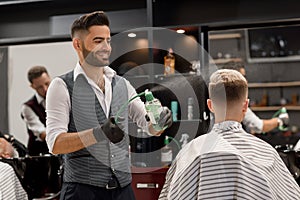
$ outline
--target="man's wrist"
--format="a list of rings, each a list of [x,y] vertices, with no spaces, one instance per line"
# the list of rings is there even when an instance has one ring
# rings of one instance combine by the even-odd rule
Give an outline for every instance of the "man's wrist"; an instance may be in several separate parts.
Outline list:
[[[105,137],[102,130],[101,126],[100,125],[94,128],[93,129],[93,135],[97,142],[103,141],[105,138]]]

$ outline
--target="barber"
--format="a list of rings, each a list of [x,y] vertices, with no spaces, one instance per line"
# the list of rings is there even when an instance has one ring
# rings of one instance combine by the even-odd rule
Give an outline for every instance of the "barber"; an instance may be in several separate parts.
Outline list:
[[[129,154],[129,136],[127,130],[128,117],[139,126],[152,135],[160,135],[163,131],[156,131],[145,118],[146,112],[144,104],[140,98],[133,99],[118,118],[118,111],[127,101],[136,95],[136,91],[128,81],[117,75],[115,71],[108,67],[111,50],[111,41],[109,21],[104,12],[94,12],[82,16],[74,21],[71,30],[72,43],[79,60],[73,71],[52,80],[47,93],[46,104],[47,122],[46,139],[50,152],[54,154],[63,154],[64,160],[64,173],[63,184],[60,199],[84,199],[111,200],[115,199],[122,200],[130,200],[135,199],[131,184],[131,176]],[[161,127],[171,126],[172,122],[171,112],[168,108],[164,107],[159,120]]]

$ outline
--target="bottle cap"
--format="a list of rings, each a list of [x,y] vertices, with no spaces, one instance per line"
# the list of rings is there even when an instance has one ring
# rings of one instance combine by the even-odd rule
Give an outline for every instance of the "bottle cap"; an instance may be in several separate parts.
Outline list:
[[[147,90],[145,93],[146,102],[147,101],[152,101],[154,98],[152,92]]]
[[[166,145],[170,144],[169,143],[169,137],[167,136],[165,136],[164,143]]]

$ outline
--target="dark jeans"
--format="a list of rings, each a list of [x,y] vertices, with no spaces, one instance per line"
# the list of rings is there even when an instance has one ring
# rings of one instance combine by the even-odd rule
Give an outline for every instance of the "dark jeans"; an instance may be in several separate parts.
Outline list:
[[[105,188],[89,185],[77,183],[65,183],[64,181],[62,188],[60,198],[60,200],[135,200],[135,197],[132,189],[131,184],[128,185],[122,188],[111,189],[111,190]]]

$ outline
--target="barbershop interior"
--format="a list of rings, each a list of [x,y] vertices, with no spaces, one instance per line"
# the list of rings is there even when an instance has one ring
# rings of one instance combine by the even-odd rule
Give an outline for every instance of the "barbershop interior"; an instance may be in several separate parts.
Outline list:
[[[216,0],[205,1],[137,0],[0,0],[0,95],[0,200],[29,199],[41,200],[56,199],[124,199],[128,200],[187,199],[300,199],[300,11],[300,1],[292,0],[281,1],[237,0],[226,1]],[[246,107],[239,121],[229,117],[229,121],[238,121],[238,126],[245,136],[236,139],[232,144],[220,136],[208,137],[217,130],[216,125],[221,122],[214,107],[209,105],[211,75],[222,70],[226,72],[238,71],[238,77],[247,83]],[[228,150],[239,159],[228,172],[224,153]],[[220,131],[231,131],[220,125]],[[229,99],[226,86],[224,98]],[[212,176],[222,168],[222,174]],[[207,160],[212,155],[215,162]],[[269,157],[261,158],[267,152]],[[232,146],[223,149],[228,143]],[[206,167],[206,162],[213,163]],[[205,180],[209,176],[209,184]],[[105,21],[108,17],[109,25]]]

